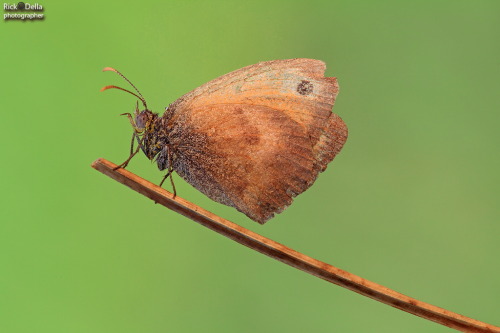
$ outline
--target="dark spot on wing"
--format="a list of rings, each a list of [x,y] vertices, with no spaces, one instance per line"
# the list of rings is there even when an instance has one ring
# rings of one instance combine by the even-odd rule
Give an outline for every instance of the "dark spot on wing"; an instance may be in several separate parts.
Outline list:
[[[302,80],[301,83],[298,84],[297,88],[297,92],[302,95],[309,95],[313,90],[313,85],[310,81],[304,80]]]

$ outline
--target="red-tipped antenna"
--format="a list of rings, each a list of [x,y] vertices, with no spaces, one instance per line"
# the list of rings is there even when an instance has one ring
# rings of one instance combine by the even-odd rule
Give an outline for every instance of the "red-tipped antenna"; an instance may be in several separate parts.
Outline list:
[[[113,88],[121,90],[129,93],[141,100],[145,108],[148,109],[147,104],[144,98],[140,92],[130,80],[129,80],[122,74],[117,70],[111,67],[106,67],[102,70],[105,71],[112,71],[116,73],[122,77],[124,79],[135,89],[138,94],[138,95],[130,91],[120,87],[112,85],[106,86],[100,89],[101,92]]]
[[[101,93],[102,92],[109,89],[118,89],[129,93],[133,95],[142,101],[147,109],[145,101],[141,97],[134,93],[130,91],[120,87],[112,85],[108,85],[100,89]]]

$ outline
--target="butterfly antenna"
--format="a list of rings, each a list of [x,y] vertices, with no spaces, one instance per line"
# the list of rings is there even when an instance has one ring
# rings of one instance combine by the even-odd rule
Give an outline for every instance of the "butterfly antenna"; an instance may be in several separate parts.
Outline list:
[[[126,92],[133,95],[139,99],[139,101],[140,99],[147,110],[147,106],[146,102],[143,97],[139,96],[136,94],[126,89],[116,86],[112,85],[108,85],[100,89],[101,92],[110,89],[118,89]]]
[[[115,86],[107,86],[102,88],[101,91],[108,90],[106,89],[114,88],[122,90],[127,92],[135,96],[142,101],[143,104],[146,109],[148,109],[147,106],[145,99],[140,92],[133,83],[122,74],[122,73],[115,69],[111,67],[106,67],[102,70],[105,71],[112,71],[118,74],[119,75],[129,83],[135,90],[138,94],[138,95],[128,90]]]

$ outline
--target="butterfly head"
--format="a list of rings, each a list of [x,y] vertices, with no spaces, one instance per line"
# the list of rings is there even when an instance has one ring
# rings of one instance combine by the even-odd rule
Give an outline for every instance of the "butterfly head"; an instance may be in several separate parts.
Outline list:
[[[136,131],[136,132],[140,133],[145,131],[146,130],[151,127],[151,125],[157,117],[157,115],[151,111],[147,109],[147,108],[141,111],[140,112],[138,108],[136,105],[136,109],[134,113],[134,117],[131,121],[132,125]]]

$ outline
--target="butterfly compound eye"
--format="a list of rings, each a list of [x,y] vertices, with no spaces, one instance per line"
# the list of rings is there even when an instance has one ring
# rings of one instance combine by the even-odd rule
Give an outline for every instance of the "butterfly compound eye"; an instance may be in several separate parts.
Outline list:
[[[142,110],[135,118],[135,123],[138,129],[142,129],[141,130],[145,128],[148,121],[151,117],[151,113],[152,114],[149,110]]]

